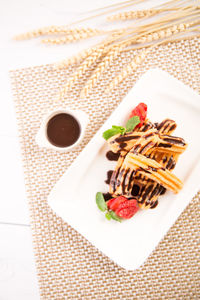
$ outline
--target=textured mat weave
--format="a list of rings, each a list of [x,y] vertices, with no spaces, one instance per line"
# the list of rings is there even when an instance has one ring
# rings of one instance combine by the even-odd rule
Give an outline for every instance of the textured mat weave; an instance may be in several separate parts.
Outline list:
[[[200,299],[199,270],[199,252],[198,243],[200,219],[199,212],[199,204],[200,194],[194,198],[145,263],[137,270],[128,272],[116,265],[103,255],[78,233],[53,213],[47,204],[47,196],[54,185],[81,150],[88,142],[140,76],[147,70],[154,67],[160,67],[196,90],[200,93],[200,38],[165,45],[154,49],[135,73],[122,83],[114,92],[106,96],[103,92],[106,84],[120,69],[122,65],[130,61],[135,53],[123,53],[104,74],[92,93],[84,100],[79,99],[80,90],[88,75],[79,82],[62,103],[56,103],[55,98],[59,88],[67,79],[71,73],[74,66],[68,69],[55,70],[49,65],[12,71],[11,75],[17,114],[24,166],[26,186],[28,195],[35,254],[41,297],[43,299],[81,299],[85,300],[124,299]],[[41,122],[41,118],[47,110],[62,106],[68,106],[73,109],[80,108],[88,113],[93,124],[87,131],[84,141],[77,149],[69,154],[63,154],[48,150],[40,149],[35,143],[34,138]]]

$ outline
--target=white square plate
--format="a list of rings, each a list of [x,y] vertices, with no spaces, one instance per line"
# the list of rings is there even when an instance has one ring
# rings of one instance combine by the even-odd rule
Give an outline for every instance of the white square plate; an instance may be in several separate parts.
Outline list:
[[[200,165],[199,161],[200,155],[200,140],[199,136],[200,124],[200,96],[191,89],[166,73],[158,69],[153,69],[144,74],[130,91],[103,126],[96,134],[79,156],[62,177],[55,186],[48,197],[49,204],[56,213],[85,237],[101,251],[119,265],[129,270],[133,270],[139,267],[151,253],[184,209],[200,187]],[[102,132],[114,125],[122,125],[130,111],[140,102],[145,102],[148,106],[148,118],[153,122],[159,122],[166,118],[174,119],[178,125],[174,135],[183,137],[189,145],[187,149],[181,156],[174,171],[175,174],[184,182],[184,186],[180,193],[175,195],[169,192],[159,198],[159,204],[155,209],[141,210],[131,219],[119,223],[113,220],[109,221],[105,218],[104,214],[98,210],[95,201],[95,195],[97,191],[108,192],[108,186],[104,183],[107,171],[114,168],[115,162],[107,161],[105,154],[108,150],[107,146],[102,137]]]

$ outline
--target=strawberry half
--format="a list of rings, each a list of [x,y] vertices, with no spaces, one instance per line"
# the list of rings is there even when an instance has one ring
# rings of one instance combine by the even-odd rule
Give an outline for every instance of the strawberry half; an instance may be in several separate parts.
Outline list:
[[[132,111],[129,117],[130,118],[132,118],[134,116],[139,116],[140,120],[140,122],[137,126],[137,127],[141,127],[143,124],[147,116],[147,105],[145,103],[141,103],[137,105]]]
[[[122,218],[127,219],[131,218],[136,213],[139,209],[138,205],[137,204],[137,200],[133,199],[134,200],[127,200],[124,202],[120,203],[120,204],[116,210],[115,211],[116,215],[117,215]]]
[[[119,197],[111,199],[107,202],[107,205],[109,209],[115,211],[120,205],[121,204],[125,202],[126,200],[127,202],[127,198],[123,196],[119,196]]]

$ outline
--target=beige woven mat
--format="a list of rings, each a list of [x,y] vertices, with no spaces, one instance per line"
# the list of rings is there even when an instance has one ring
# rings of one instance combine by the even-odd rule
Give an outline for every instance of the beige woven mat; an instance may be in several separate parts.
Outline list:
[[[144,264],[136,271],[126,271],[115,264],[97,250],[84,238],[53,213],[47,204],[47,196],[53,186],[117,105],[139,77],[148,69],[154,67],[160,67],[200,92],[200,38],[166,45],[154,49],[137,71],[131,76],[117,89],[108,95],[103,94],[105,83],[125,64],[133,58],[133,53],[125,53],[118,58],[110,69],[106,71],[90,96],[83,100],[79,100],[79,92],[85,78],[67,95],[62,105],[74,108],[81,108],[90,115],[92,125],[88,128],[84,141],[77,150],[67,154],[62,154],[49,150],[39,149],[34,140],[37,131],[42,117],[47,110],[61,105],[54,100],[59,88],[67,79],[73,68],[56,71],[49,65],[17,70],[11,73],[21,141],[27,191],[28,195],[35,254],[41,297],[43,299],[81,299],[85,300],[124,299],[199,299],[200,293],[198,261],[199,263],[198,234],[200,222],[199,213],[199,194],[194,198],[165,237]]]

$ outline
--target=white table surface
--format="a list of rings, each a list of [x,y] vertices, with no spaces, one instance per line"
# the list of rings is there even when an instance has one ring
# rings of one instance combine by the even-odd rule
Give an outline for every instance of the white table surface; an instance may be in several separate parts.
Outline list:
[[[115,0],[72,0],[36,0],[32,1],[28,0],[2,0],[0,4],[0,96],[0,166],[1,186],[0,211],[0,300],[32,300],[39,299],[39,292],[38,288],[33,254],[26,195],[25,191],[23,174],[15,115],[8,71],[13,69],[49,63],[61,60],[88,45],[88,42],[81,43],[77,43],[73,45],[55,46],[49,46],[41,45],[38,40],[18,42],[12,40],[13,35],[43,26],[67,24],[78,17],[86,11],[110,4],[120,2]],[[163,2],[157,0],[150,3],[147,7],[152,4]],[[89,22],[94,25],[98,25],[97,20]]]

